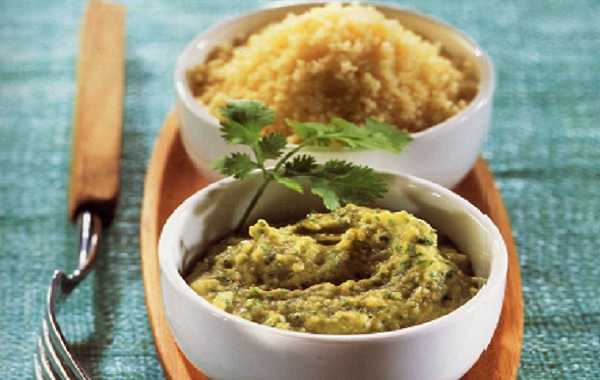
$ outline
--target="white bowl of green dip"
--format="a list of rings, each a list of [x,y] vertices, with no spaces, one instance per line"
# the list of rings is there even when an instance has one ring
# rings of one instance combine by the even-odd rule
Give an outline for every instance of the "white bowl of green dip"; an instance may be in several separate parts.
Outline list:
[[[457,250],[469,256],[475,276],[486,278],[485,284],[468,301],[449,313],[412,326],[384,332],[358,333],[343,328],[338,331],[351,331],[347,334],[300,332],[272,322],[273,327],[255,322],[227,312],[220,299],[211,303],[194,291],[185,278],[211,247],[229,234],[239,220],[258,184],[256,175],[240,182],[229,178],[217,182],[192,195],[175,210],[164,226],[159,243],[159,255],[162,293],[166,316],[177,344],[188,359],[204,373],[213,379],[419,379],[459,379],[477,360],[490,341],[497,324],[504,295],[507,266],[507,253],[502,237],[493,222],[467,201],[451,191],[428,181],[409,176],[393,174],[388,193],[372,206],[391,211],[406,211],[426,221],[430,226],[450,239]],[[299,194],[272,183],[267,189],[250,218],[251,224],[261,218],[269,222],[300,220],[313,210],[322,210],[319,199],[309,194]],[[332,326],[330,321],[316,326]],[[317,308],[313,314],[321,315]]]

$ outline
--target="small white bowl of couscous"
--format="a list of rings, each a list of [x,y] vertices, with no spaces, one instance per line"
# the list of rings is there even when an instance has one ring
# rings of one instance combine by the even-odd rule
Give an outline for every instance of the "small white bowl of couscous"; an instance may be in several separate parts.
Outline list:
[[[477,158],[490,126],[495,77],[492,61],[475,42],[458,30],[440,21],[417,12],[388,5],[312,2],[261,9],[218,23],[195,38],[184,50],[177,60],[174,78],[183,145],[196,166],[214,180],[221,176],[210,170],[210,163],[227,154],[246,149],[238,145],[230,145],[222,138],[219,129],[218,110],[228,99],[258,99],[276,111],[278,117],[273,128],[287,135],[286,120],[327,122],[331,117],[338,116],[359,124],[369,116],[409,131],[413,140],[400,155],[377,150],[351,150],[343,148],[320,149],[309,152],[319,160],[342,159],[370,166],[378,170],[409,174],[427,179],[447,187],[453,187],[468,173]],[[294,135],[288,137],[288,149],[294,149]]]

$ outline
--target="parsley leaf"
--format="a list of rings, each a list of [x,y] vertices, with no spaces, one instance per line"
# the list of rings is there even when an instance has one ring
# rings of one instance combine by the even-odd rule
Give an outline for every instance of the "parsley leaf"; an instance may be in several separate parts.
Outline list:
[[[229,101],[225,106],[221,108],[221,112],[224,117],[231,121],[234,121],[247,127],[250,125],[263,127],[273,123],[275,119],[275,112],[264,104],[258,101],[250,100],[235,100],[233,101]]]
[[[254,158],[245,153],[235,153],[218,160],[213,164],[213,168],[224,174],[240,179],[247,177],[250,172],[256,169],[261,171],[262,181],[238,224],[237,229],[241,229],[268,185],[273,181],[289,189],[301,193],[305,192],[299,178],[304,178],[311,192],[321,198],[326,208],[333,210],[346,203],[370,203],[375,199],[384,195],[387,189],[387,176],[376,172],[371,168],[340,160],[330,160],[322,164],[309,154],[297,154],[302,148],[320,146],[339,146],[355,149],[380,149],[398,153],[411,141],[410,135],[389,124],[372,119],[367,119],[362,127],[340,118],[333,118],[329,123],[285,121],[302,141],[290,150],[285,150],[287,143],[286,137],[278,133],[262,134],[262,129],[275,121],[275,113],[261,102],[249,100],[236,100],[228,103],[221,109],[224,119],[221,125],[222,137],[231,143],[249,146]],[[272,168],[265,166],[265,160],[277,160]]]
[[[377,147],[396,153],[400,153],[412,140],[411,136],[408,132],[396,129],[398,128],[391,124],[385,123],[372,118],[368,118],[365,123],[365,129],[369,131],[372,137],[373,141],[377,141]]]
[[[257,168],[256,164],[252,160],[249,155],[242,153],[233,153],[228,156],[215,161],[212,166],[214,170],[215,169],[226,175],[233,176],[238,179],[242,179],[246,177],[252,170]]]
[[[288,177],[284,177],[278,174],[274,173],[274,177],[277,182],[282,185],[290,189],[299,193],[303,193],[303,188],[301,184],[298,181]]]
[[[330,185],[330,181],[322,179],[315,179],[311,181],[311,192],[316,195],[323,199],[323,203],[328,210],[334,210],[340,207],[340,199],[338,194],[332,189]]]
[[[294,157],[292,161],[285,162],[284,170],[285,168],[284,174],[288,176],[292,176],[305,175],[311,173],[317,166],[315,158],[311,156],[303,154],[298,156]]]
[[[321,197],[329,210],[334,210],[342,204],[353,203],[368,203],[385,194],[386,190],[386,180],[385,175],[377,173],[368,167],[357,165],[347,161],[337,160],[330,160],[321,165],[316,164],[313,156],[301,155],[286,164],[284,174],[289,177],[306,177],[310,182],[312,193]]]
[[[241,144],[253,147],[259,142],[262,128],[272,123],[275,118],[275,113],[263,104],[257,101],[241,100],[236,100],[228,103],[221,109],[221,113],[226,119],[221,126],[222,137],[232,144]]]
[[[378,198],[382,197],[387,190],[387,180],[386,175],[378,173],[369,167],[357,165],[346,161],[334,160],[330,160],[314,171],[310,177],[313,193],[315,188],[319,189],[317,195],[321,196],[324,200],[325,205],[328,209],[332,210],[336,208],[341,204],[354,203],[369,203]]]
[[[331,125],[315,122],[305,122],[301,123],[290,120],[286,120],[286,123],[302,141],[312,141],[313,145],[322,146],[327,146],[331,141],[329,136],[335,132]]]
[[[340,160],[333,159],[328,161],[322,166],[321,171],[326,175],[333,176],[346,175],[356,167],[358,167],[349,162]]]
[[[281,156],[283,150],[287,144],[287,140],[282,134],[278,133],[269,133],[260,140],[258,144],[263,159],[275,159]]]
[[[233,144],[240,144],[250,146],[255,146],[258,142],[260,138],[261,127],[254,125],[245,126],[239,123],[234,121],[229,120],[222,123],[221,126],[222,137],[230,143]]]
[[[399,153],[412,139],[409,133],[402,130],[398,130],[395,126],[369,118],[366,122],[364,127],[360,127],[355,124],[340,118],[333,118],[329,124],[312,122],[302,123],[288,120],[287,123],[301,140],[311,142],[306,145],[323,146],[328,146],[338,144],[354,149],[380,149],[390,151],[394,153]]]

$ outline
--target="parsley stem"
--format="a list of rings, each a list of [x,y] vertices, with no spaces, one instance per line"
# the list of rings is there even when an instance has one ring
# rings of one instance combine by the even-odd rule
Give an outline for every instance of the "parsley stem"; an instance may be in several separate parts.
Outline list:
[[[276,172],[281,168],[281,166],[295,154],[303,148],[314,140],[314,138],[310,138],[305,140],[301,143],[297,145],[294,149],[290,150],[287,154],[278,161],[273,170]]]
[[[288,152],[285,156],[280,159],[272,170],[266,169],[262,163],[259,163],[263,176],[263,182],[257,190],[239,222],[235,230],[241,232],[243,227],[257,203],[259,198],[261,197],[269,183],[273,180],[273,176],[270,172],[276,172],[295,154],[314,139],[307,139]],[[254,151],[256,157],[258,162],[258,155]]]
[[[254,195],[252,199],[235,229],[236,231],[241,232],[242,229],[252,211],[255,207],[259,199],[262,195],[266,189],[266,188],[272,180],[272,176],[268,172],[266,169],[262,168],[263,174],[263,181],[262,183]]]

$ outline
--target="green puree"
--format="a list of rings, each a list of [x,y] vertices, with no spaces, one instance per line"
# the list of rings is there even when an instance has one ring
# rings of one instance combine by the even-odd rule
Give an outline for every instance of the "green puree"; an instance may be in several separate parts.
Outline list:
[[[249,229],[250,238],[230,237],[213,247],[188,277],[188,282],[195,291],[214,305],[228,312],[265,325],[289,330],[325,334],[359,334],[394,330],[428,321],[451,312],[475,295],[486,280],[471,275],[469,257],[448,246],[439,246],[436,231],[427,223],[404,211],[398,212],[356,206],[351,204],[330,213],[313,213],[294,224],[276,228],[261,219]]]

